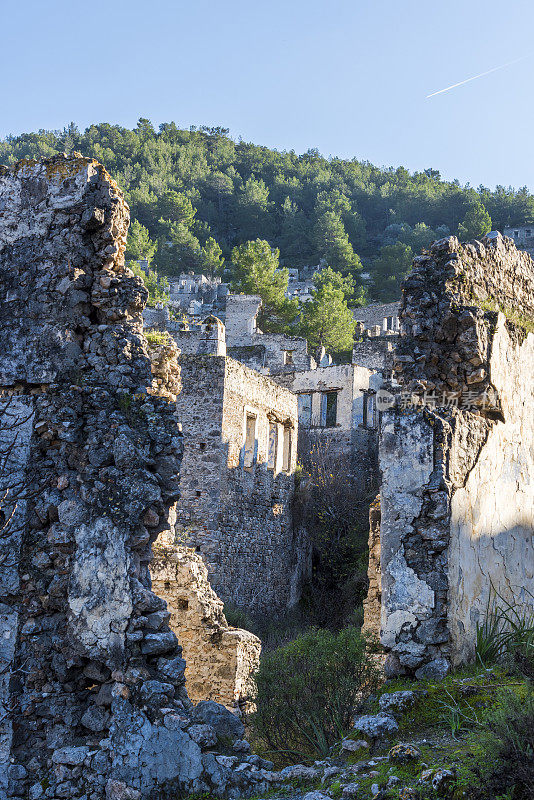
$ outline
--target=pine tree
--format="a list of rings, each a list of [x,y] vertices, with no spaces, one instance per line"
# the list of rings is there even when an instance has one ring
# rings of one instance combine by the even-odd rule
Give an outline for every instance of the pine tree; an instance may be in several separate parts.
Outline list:
[[[322,259],[327,263],[344,274],[352,274],[360,270],[362,266],[359,257],[355,254],[341,218],[335,211],[327,211],[318,218],[315,225],[314,232],[316,247]]]
[[[492,224],[491,218],[489,214],[482,203],[476,202],[467,212],[463,221],[458,227],[458,237],[463,241],[474,239],[479,239],[491,230]]]
[[[262,312],[260,318],[260,324],[267,330],[274,332],[282,329],[296,319],[298,312],[298,301],[289,300],[285,295],[288,285],[288,270],[279,268],[279,250],[271,248],[268,241],[257,239],[235,247],[232,251],[232,281],[235,291],[246,294],[258,294],[262,299]]]
[[[125,256],[126,261],[135,261],[145,259],[150,263],[156,250],[156,243],[151,240],[148,229],[141,224],[137,220],[133,220],[129,229],[126,247]]]
[[[353,340],[355,323],[353,313],[348,306],[347,300],[352,294],[354,287],[354,282],[350,276],[344,278],[341,274],[329,267],[314,275],[315,287],[312,300],[304,304],[302,309],[300,329],[312,348],[323,346],[328,350],[333,352],[351,349]]]

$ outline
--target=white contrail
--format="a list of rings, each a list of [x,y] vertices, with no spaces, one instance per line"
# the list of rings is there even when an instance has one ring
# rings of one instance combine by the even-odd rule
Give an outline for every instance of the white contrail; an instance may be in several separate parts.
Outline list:
[[[438,91],[432,93],[426,96],[427,99],[434,96],[438,95],[451,90],[460,86],[467,83],[509,66],[527,58],[527,56],[523,56],[506,63],[469,78],[461,81]]]

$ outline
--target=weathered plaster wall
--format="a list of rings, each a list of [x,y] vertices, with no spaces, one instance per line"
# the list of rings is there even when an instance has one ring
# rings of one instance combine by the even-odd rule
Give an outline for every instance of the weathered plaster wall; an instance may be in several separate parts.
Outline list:
[[[256,636],[248,631],[228,626],[223,611],[223,604],[213,590],[208,580],[207,570],[201,556],[189,547],[163,546],[156,544],[154,550],[154,558],[150,565],[153,589],[161,597],[166,600],[170,617],[169,624],[181,643],[186,664],[185,676],[188,694],[193,701],[214,700],[229,707],[245,702],[253,695],[253,675],[259,665],[261,642]]]
[[[534,499],[533,488],[534,452],[534,334],[529,333],[534,317],[534,262],[498,234],[490,234],[481,242],[460,245],[454,237],[434,244],[429,254],[417,258],[405,284],[401,316],[402,332],[394,366],[398,380],[397,407],[384,413],[379,459],[382,470],[381,503],[382,642],[390,650],[389,671],[415,670],[420,675],[442,673],[450,663],[459,663],[473,656],[477,623],[484,619],[492,588],[520,611],[534,609]]]
[[[534,608],[534,405],[534,334],[529,334],[521,344],[510,336],[504,315],[500,314],[494,334],[490,362],[491,380],[497,391],[505,421],[494,423],[490,428],[478,459],[467,476],[453,476],[456,488],[451,501],[451,542],[449,550],[449,584],[457,588],[451,595],[448,615],[452,640],[454,661],[462,661],[472,656],[477,622],[481,621],[491,600],[491,586],[516,609],[524,608],[530,611]],[[455,438],[454,449],[461,452],[462,442]]]

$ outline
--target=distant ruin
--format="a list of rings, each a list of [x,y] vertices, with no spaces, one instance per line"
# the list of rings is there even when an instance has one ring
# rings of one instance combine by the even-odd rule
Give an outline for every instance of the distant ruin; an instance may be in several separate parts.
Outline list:
[[[208,718],[230,725],[233,740],[243,738],[243,725],[222,706],[193,707],[184,686],[184,663],[164,600],[151,591],[152,542],[161,534],[173,538],[182,443],[174,402],[181,385],[175,344],[156,344],[152,354],[142,333],[142,312],[148,295],[145,287],[123,264],[129,211],[117,186],[98,162],[74,154],[0,168],[0,276],[2,295],[0,334],[0,444],[5,454],[0,481],[11,492],[3,502],[0,544],[0,624],[0,799],[67,797],[72,800],[137,800],[166,785],[192,792],[264,792],[269,787],[261,758],[253,766],[241,755],[217,762],[217,735]]]
[[[310,570],[310,548],[305,532],[294,526],[291,512],[297,456],[298,424],[296,396],[270,379],[228,357],[215,355],[183,355],[180,360],[183,386],[177,402],[178,413],[184,429],[184,453],[180,481],[180,500],[177,507],[176,529],[178,541],[194,546],[205,559],[211,584],[222,600],[256,614],[284,610],[298,603],[302,585]]]
[[[443,675],[449,667],[473,659],[477,625],[482,624],[496,596],[532,614],[534,603],[534,261],[498,233],[490,233],[480,242],[461,244],[453,237],[433,243],[429,252],[417,257],[405,284],[400,316],[401,335],[395,356],[395,379],[390,386],[394,406],[383,412],[380,440],[380,505],[371,509],[370,588],[365,610],[367,629],[378,634],[389,655],[386,667],[389,674],[414,673],[419,677]]]

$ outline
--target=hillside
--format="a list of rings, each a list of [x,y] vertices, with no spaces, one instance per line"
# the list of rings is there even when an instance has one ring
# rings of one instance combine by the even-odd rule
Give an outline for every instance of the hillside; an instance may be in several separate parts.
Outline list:
[[[454,232],[464,239],[479,236],[489,229],[534,222],[534,197],[525,189],[498,187],[493,191],[443,180],[435,169],[412,173],[402,167],[382,169],[367,162],[322,157],[315,149],[299,155],[232,139],[224,128],[181,129],[174,123],[164,123],[156,131],[149,121],[141,118],[134,130],[104,123],[80,131],[72,124],[63,131],[38,131],[0,140],[0,163],[9,164],[21,158],[47,157],[58,152],[77,151],[102,161],[124,191],[131,208],[133,222],[130,239],[130,257],[153,255],[156,266],[168,275],[185,270],[221,271],[234,246],[259,237],[280,250],[281,265],[299,267],[327,263],[335,269],[358,279],[365,272],[369,299],[389,300],[398,297],[400,281],[414,255],[434,239]]]

